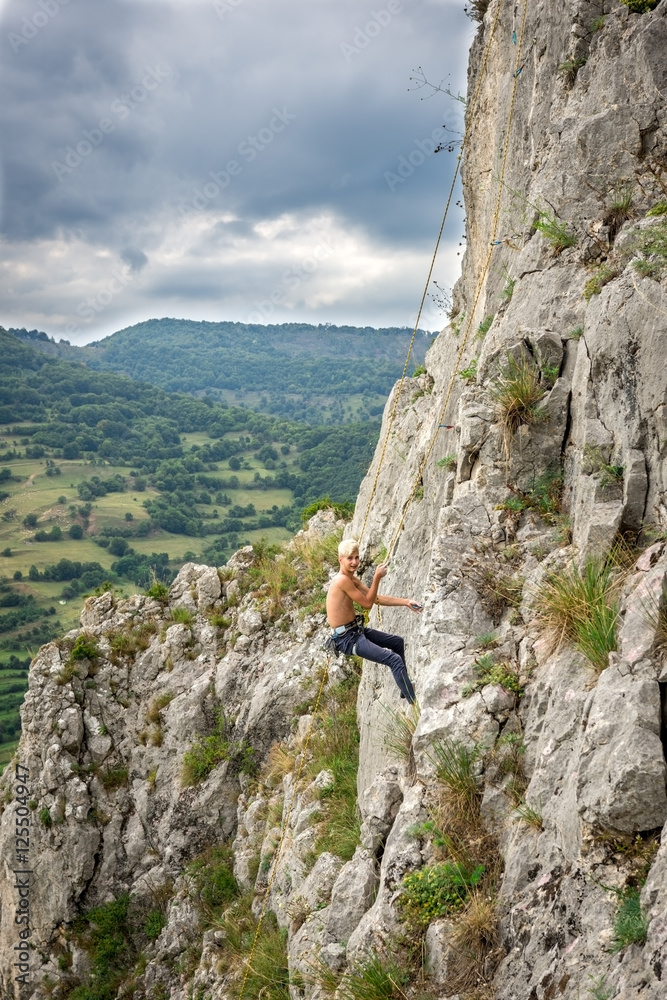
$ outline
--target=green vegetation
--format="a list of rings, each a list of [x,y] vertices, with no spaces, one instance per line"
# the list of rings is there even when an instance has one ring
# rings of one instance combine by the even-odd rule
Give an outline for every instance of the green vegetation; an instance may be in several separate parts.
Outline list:
[[[631,12],[640,13],[640,14],[652,11],[658,4],[661,0],[621,0],[629,9]]]
[[[410,762],[412,751],[412,742],[419,719],[420,713],[419,706],[415,703],[406,711],[397,710],[385,705],[381,705],[386,717],[386,721],[382,729],[383,744],[389,756],[393,759],[405,762]]]
[[[588,61],[584,58],[579,58],[569,57],[558,66],[558,71],[563,77],[568,87],[573,87],[578,71]]]
[[[234,741],[230,735],[228,722],[222,710],[218,710],[215,729],[210,734],[197,736],[190,749],[184,753],[182,779],[182,783],[185,787],[200,784],[222,761],[230,761],[239,773],[254,774],[256,767],[253,748],[244,741]]]
[[[405,1000],[407,995],[405,991],[413,977],[409,965],[394,958],[384,958],[372,952],[363,961],[351,964],[341,978],[322,963],[314,967],[313,981],[322,991],[325,997],[340,1000]]]
[[[467,367],[457,372],[458,375],[468,384],[475,382],[477,379],[477,373],[478,363],[476,358],[473,358]]]
[[[436,779],[447,791],[458,813],[472,822],[476,821],[479,812],[480,784],[476,766],[481,754],[481,748],[476,745],[469,747],[459,741],[448,739],[434,741],[427,753],[435,769]]]
[[[535,598],[535,605],[541,631],[552,643],[555,649],[562,641],[569,641],[586,656],[599,672],[608,665],[608,654],[616,648],[616,625],[618,614],[618,579],[610,564],[594,560],[588,560],[582,572],[574,565],[562,571],[548,574]]]
[[[418,365],[413,372],[412,377],[414,378],[418,377],[427,373],[427,368],[423,365]]]
[[[650,209],[646,212],[646,217],[659,217],[667,215],[667,200],[664,200],[657,203]]]
[[[150,320],[120,331],[89,347],[75,348],[65,344],[55,345],[42,335],[15,330],[35,347],[45,349],[102,372],[122,373],[157,386],[169,392],[204,393],[212,400],[246,406],[256,411],[311,424],[347,422],[372,419],[381,413],[386,397],[400,375],[412,329],[395,327],[380,329],[326,325],[214,323],[172,319]],[[413,346],[414,363],[421,365],[434,335],[419,330]]]
[[[591,985],[586,991],[593,1000],[611,1000],[615,991],[614,987],[606,986],[606,975],[594,976],[590,974]]]
[[[560,254],[563,250],[576,245],[578,241],[576,236],[571,230],[568,223],[562,221],[557,218],[539,210],[539,214],[535,226],[536,230],[542,234],[549,243],[555,254]]]
[[[186,869],[186,874],[191,878],[194,891],[194,897],[207,919],[209,923],[219,918],[226,904],[230,903],[238,894],[238,887],[233,872],[233,856],[230,845],[225,844],[208,846],[204,852],[190,862]]]
[[[136,958],[137,954],[129,919],[130,896],[124,893],[112,902],[93,908],[77,921],[74,927],[74,935],[80,947],[84,948],[90,956],[91,968],[87,982],[75,987],[69,995],[70,1000],[114,1000],[121,984]]]
[[[497,662],[493,654],[484,654],[476,659],[474,665],[477,676],[475,682],[464,689],[464,695],[469,695],[488,684],[498,684],[514,694],[519,698],[523,697],[524,689],[520,682],[518,671],[514,665],[506,661]]]
[[[457,461],[457,457],[455,453],[449,453],[442,458],[436,463],[439,468],[444,468],[447,472],[456,471]]]
[[[513,486],[513,493],[495,508],[517,513],[528,510],[535,510],[547,524],[557,524],[562,514],[562,497],[563,479],[562,470],[558,467],[554,467],[535,479],[529,489],[525,491]]]
[[[311,758],[307,765],[308,773],[312,778],[325,769],[332,772],[334,779],[333,785],[322,793],[323,813],[322,833],[315,846],[315,857],[327,850],[346,861],[352,857],[358,843],[360,826],[356,808],[357,792],[357,776],[359,753],[359,736],[356,718],[356,705],[358,678],[354,674],[328,691],[316,718],[316,726],[309,745]]]
[[[618,276],[619,272],[618,268],[609,264],[604,263],[599,265],[592,277],[586,282],[583,293],[583,297],[588,301],[595,295],[599,294],[604,286]]]
[[[590,27],[591,33],[595,33],[603,29],[607,19],[603,16],[599,16],[592,21]]]
[[[238,999],[242,990],[244,1000],[290,1000],[290,979],[286,948],[287,932],[279,929],[274,914],[266,912],[256,939],[257,923],[252,911],[253,892],[238,897],[212,925],[224,932],[224,947],[217,971],[222,975],[228,974],[233,977],[232,996]]]
[[[487,391],[491,400],[495,405],[498,419],[503,429],[506,454],[509,450],[511,439],[521,425],[535,423],[538,418],[536,407],[545,394],[545,389],[540,380],[540,372],[528,358],[522,355],[519,361],[509,352],[506,357],[506,362],[502,365],[498,374],[490,383]]]
[[[623,890],[614,890],[618,897],[618,907],[613,927],[614,934],[610,950],[615,954],[633,943],[642,944],[646,941],[648,927],[648,919],[642,912],[640,898],[640,890],[635,886],[628,886]]]
[[[641,232],[636,239],[632,248],[639,255],[639,259],[632,264],[641,276],[657,278],[667,270],[667,218],[661,216],[660,220],[649,228]]]
[[[470,893],[479,883],[484,873],[484,865],[478,865],[470,871],[461,863],[444,862],[421,868],[412,874],[405,876],[402,882],[402,892],[399,903],[406,923],[424,927],[440,917],[449,915],[462,909]]]
[[[477,328],[476,335],[476,339],[483,339],[486,335],[491,327],[494,319],[494,315],[492,314],[485,317],[479,324]]]

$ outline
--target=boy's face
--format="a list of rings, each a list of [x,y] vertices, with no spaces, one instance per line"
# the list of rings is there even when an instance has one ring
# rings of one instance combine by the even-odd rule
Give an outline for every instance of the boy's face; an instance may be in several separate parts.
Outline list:
[[[358,567],[360,559],[358,550],[356,550],[350,555],[342,555],[338,557],[341,570],[348,573],[355,573]]]

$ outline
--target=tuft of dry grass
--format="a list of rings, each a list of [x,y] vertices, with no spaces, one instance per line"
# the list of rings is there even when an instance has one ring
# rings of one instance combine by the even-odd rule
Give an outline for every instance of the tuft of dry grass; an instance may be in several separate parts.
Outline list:
[[[293,771],[295,766],[296,754],[292,751],[283,743],[276,742],[271,747],[268,753],[264,767],[261,776],[262,780],[272,785],[274,785],[281,781],[285,776]]]
[[[584,654],[599,672],[608,665],[608,654],[616,648],[616,626],[618,615],[618,592],[622,575],[615,571],[608,561],[589,560],[581,572],[574,564],[562,571],[551,573],[544,580],[535,600],[538,625],[542,634],[550,643],[552,649],[556,649],[565,641],[569,641]]]
[[[498,420],[503,430],[503,442],[506,456],[509,457],[512,438],[520,426],[532,424],[538,421],[537,405],[545,395],[545,389],[541,382],[539,369],[524,354],[519,361],[512,354],[508,353],[504,364],[495,378],[491,380],[487,390],[490,400],[494,404]]]
[[[405,712],[397,710],[383,704],[380,705],[386,716],[386,721],[381,730],[384,746],[387,751],[388,756],[392,759],[406,763],[414,762],[412,744],[413,737],[420,717],[420,708],[416,702]]]

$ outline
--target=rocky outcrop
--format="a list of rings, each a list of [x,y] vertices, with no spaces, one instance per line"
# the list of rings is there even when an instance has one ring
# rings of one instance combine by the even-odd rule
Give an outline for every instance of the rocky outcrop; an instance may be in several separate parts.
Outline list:
[[[86,975],[87,953],[70,934],[76,914],[126,891],[146,909],[161,891],[169,900],[158,936],[140,941],[147,961],[136,989],[227,998],[236,971],[227,959],[224,923],[210,922],[189,864],[212,845],[232,840],[235,879],[286,933],[293,997],[324,995],[312,963],[336,974],[397,950],[407,927],[399,903],[404,878],[434,861],[435,845],[423,832],[433,806],[435,741],[449,740],[474,750],[481,795],[480,819],[501,857],[493,905],[496,921],[479,969],[488,995],[500,1000],[577,1000],[587,994],[627,1000],[661,1000],[667,979],[667,849],[659,840],[667,819],[664,612],[667,566],[664,452],[667,375],[661,362],[667,323],[665,251],[645,249],[665,228],[664,215],[646,214],[666,199],[667,4],[640,16],[614,0],[528,3],[519,75],[514,77],[523,6],[491,0],[471,51],[469,90],[480,84],[480,102],[470,116],[463,165],[468,241],[451,321],[427,353],[428,374],[397,387],[385,411],[381,441],[346,534],[361,537],[365,564],[392,546],[386,590],[424,601],[422,616],[403,608],[383,608],[382,628],[403,634],[421,708],[406,762],[391,756],[383,732],[401,702],[386,669],[366,662],[359,685],[358,845],[352,851],[318,847],[335,778],[328,767],[312,774],[307,739],[319,723],[312,698],[324,663],[322,615],[300,616],[296,597],[277,609],[266,587],[247,592],[253,550],[242,549],[223,572],[187,565],[171,590],[168,609],[142,596],[117,604],[109,594],[88,602],[79,631],[41,650],[33,665],[18,761],[29,770],[33,800],[31,859],[40,887],[32,913],[39,972],[54,979]],[[595,665],[566,641],[547,643],[535,610],[551,573],[606,557],[620,537],[626,542],[614,650]],[[432,921],[423,942],[433,996],[466,995],[457,968],[457,924],[454,918]],[[514,369],[527,372],[537,390],[529,414],[509,422],[498,402],[498,387]],[[198,737],[225,740],[226,752],[199,783],[183,785],[184,759]],[[638,892],[647,934],[619,942],[614,927],[620,899]],[[12,947],[17,893],[7,877],[0,888],[0,934]],[[522,748],[521,785],[514,788],[498,762],[502,745]],[[14,806],[2,818],[2,860],[8,876],[15,860]],[[507,674],[480,675],[480,654],[488,644]],[[511,128],[497,231],[494,219],[506,127]],[[71,660],[79,634],[96,638],[96,656]],[[350,666],[333,659],[328,689],[349,674]],[[482,56],[498,13],[498,24],[481,82]],[[310,527],[313,537],[333,528],[333,516]],[[249,748],[265,767],[250,777]],[[269,751],[278,740],[282,755],[274,768]],[[487,272],[483,268],[491,240],[497,243]],[[11,992],[12,969],[3,968],[5,991]]]

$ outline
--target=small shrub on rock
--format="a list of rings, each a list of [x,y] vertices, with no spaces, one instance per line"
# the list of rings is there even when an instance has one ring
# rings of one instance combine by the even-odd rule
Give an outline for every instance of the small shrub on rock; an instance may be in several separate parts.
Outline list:
[[[468,894],[480,881],[484,873],[484,865],[479,865],[470,871],[461,863],[444,862],[423,868],[412,874],[405,876],[402,883],[402,894],[400,904],[406,922],[418,926],[425,926],[438,918],[452,914],[463,908]]]

